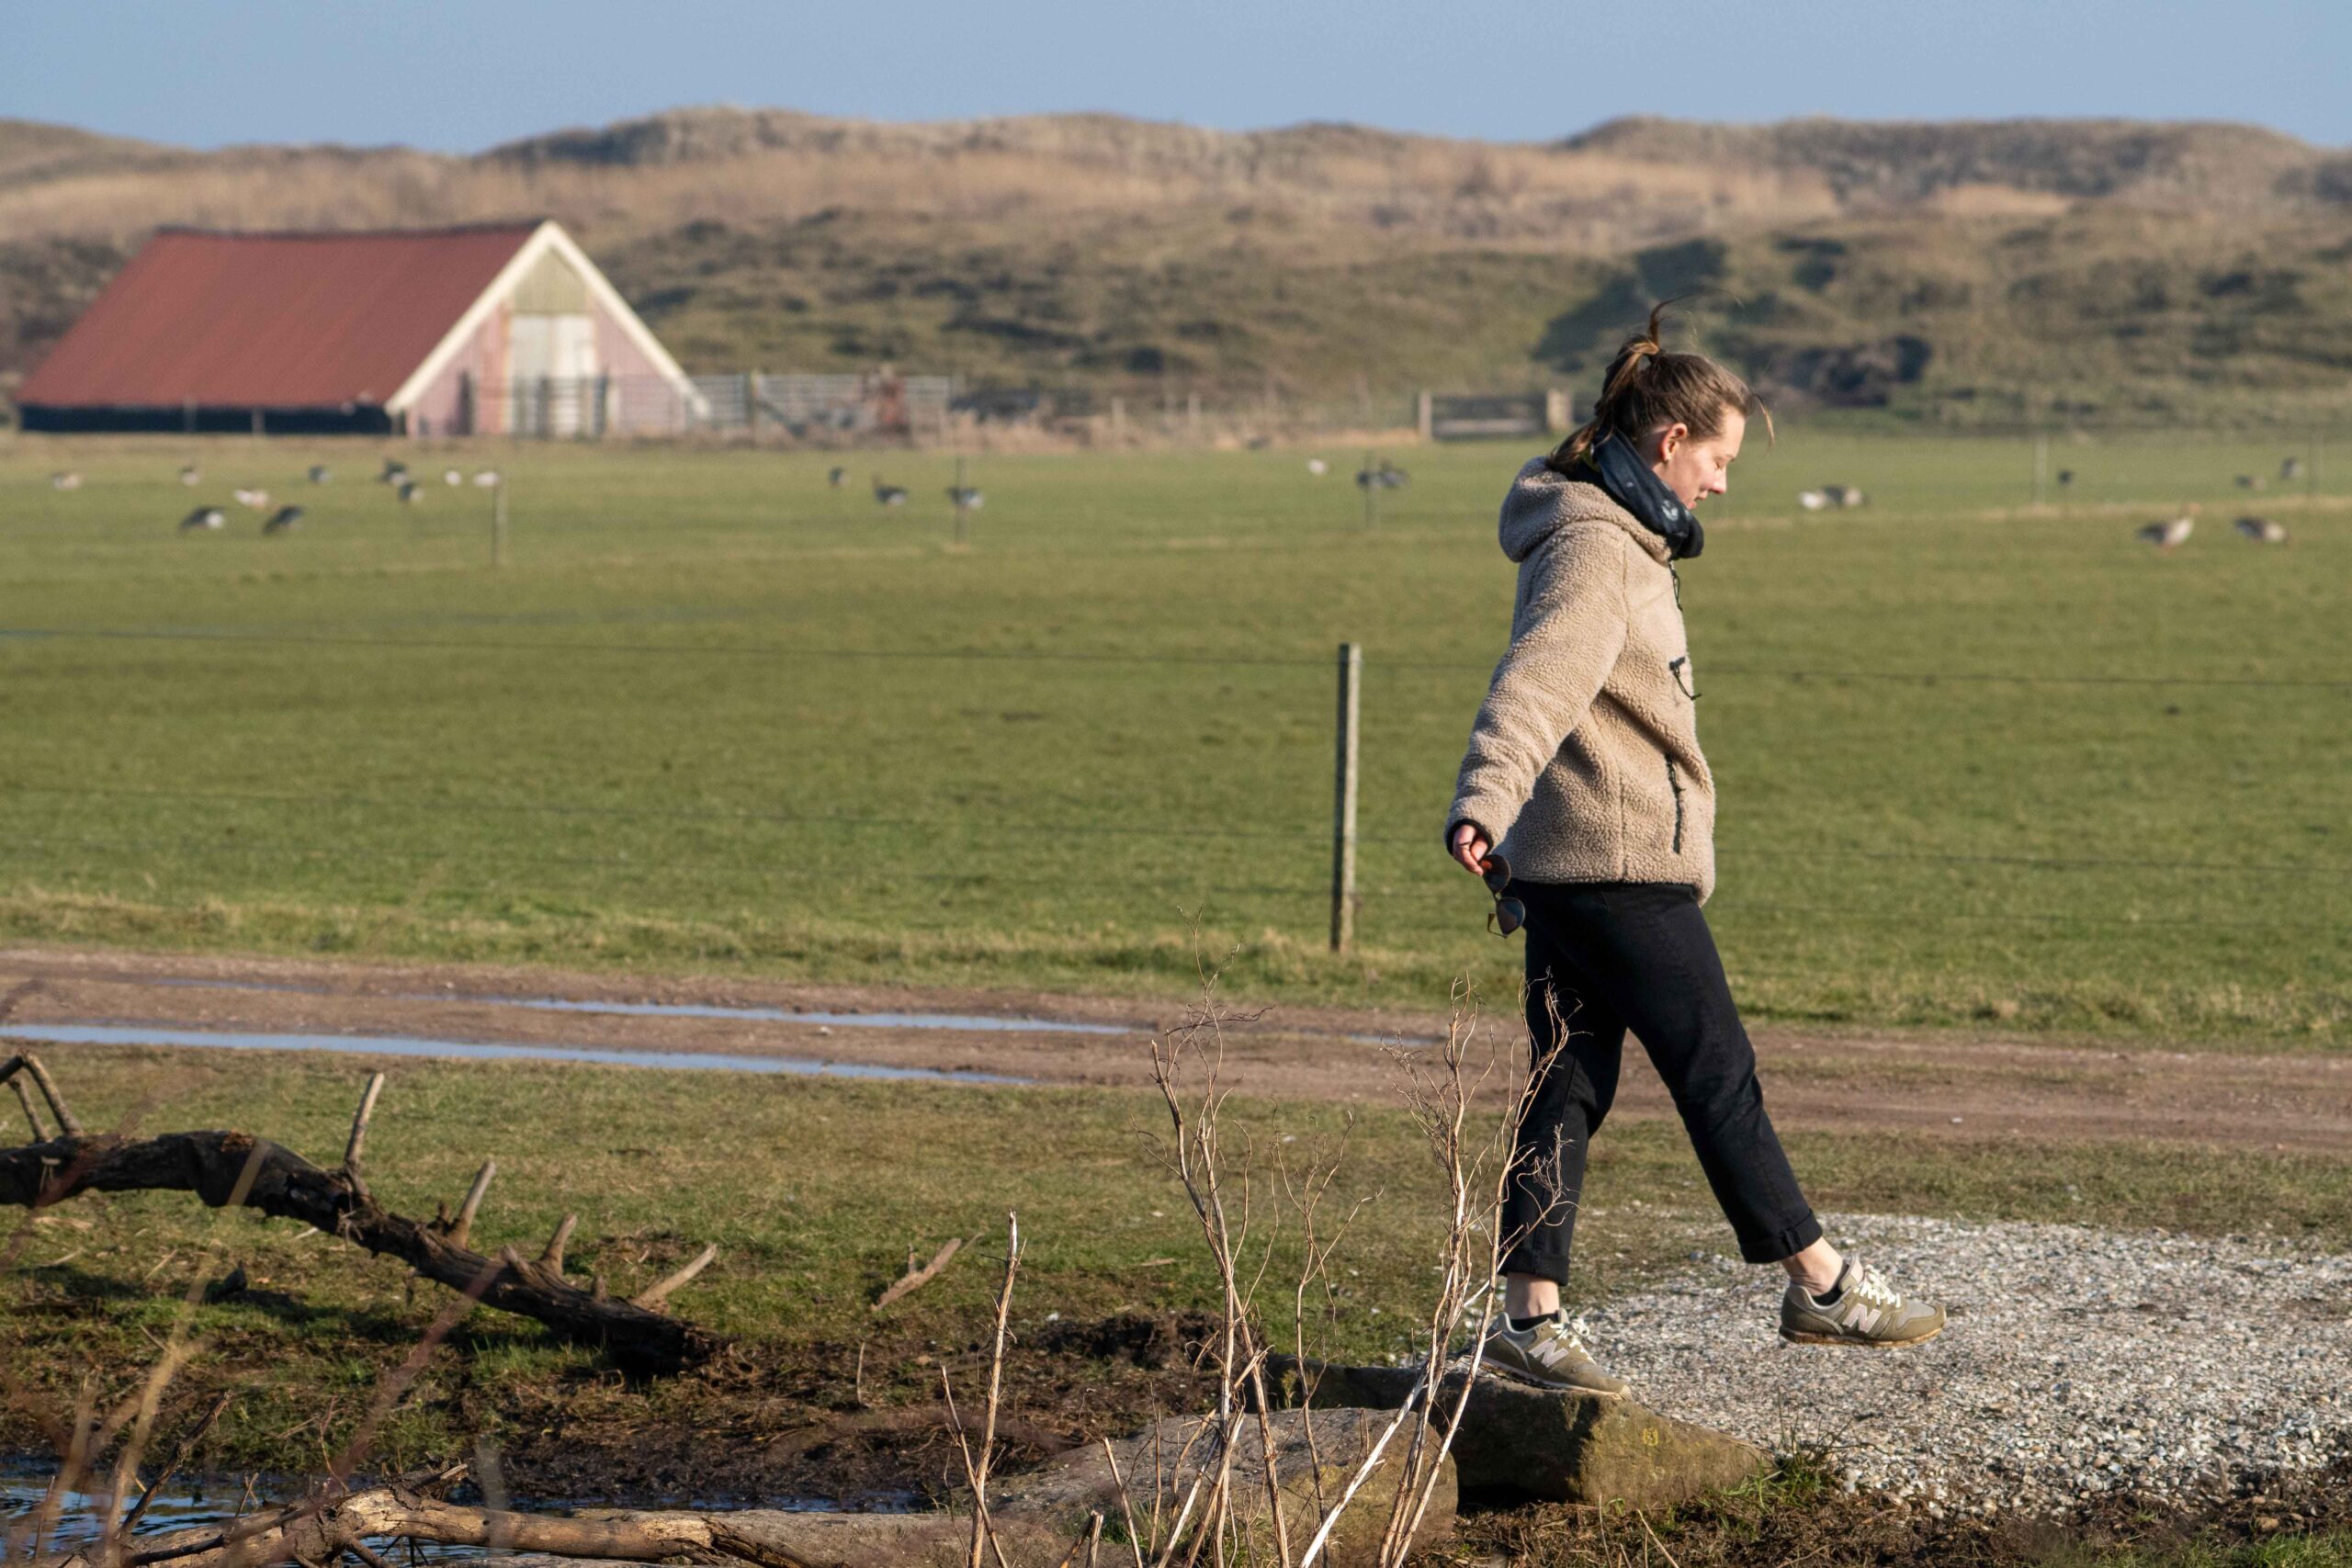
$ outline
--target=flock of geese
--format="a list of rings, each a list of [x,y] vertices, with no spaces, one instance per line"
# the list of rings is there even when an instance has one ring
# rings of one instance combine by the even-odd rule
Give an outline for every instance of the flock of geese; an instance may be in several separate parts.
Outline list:
[[[878,474],[872,476],[872,491],[876,502],[885,508],[898,508],[906,505],[910,492],[905,486],[888,482]],[[955,484],[945,488],[944,493],[956,508],[964,511],[980,510],[985,504],[985,492],[976,486]],[[836,466],[828,470],[828,486],[836,489],[844,488],[850,472],[845,467]]]
[[[263,516],[262,532],[270,536],[292,530],[307,514],[304,507],[290,503],[273,506],[270,492],[255,486],[232,489],[233,502]],[[2200,505],[2186,502],[2176,515],[2147,524],[2134,536],[2168,554],[2186,543],[2194,532]],[[1826,484],[1798,491],[1796,502],[1806,512],[1860,507],[1865,503],[1864,491],[1851,485]],[[403,460],[387,457],[378,477],[405,505],[416,505],[426,492],[425,482],[414,477]],[[1365,491],[1403,489],[1411,476],[1387,460],[1368,456],[1353,482]],[[2238,535],[2258,544],[2286,545],[2291,537],[2283,524],[2257,514],[2237,517],[2233,526]],[[224,530],[229,513],[222,504],[203,504],[189,511],[177,525],[182,533]],[[449,467],[440,476],[444,486],[496,489],[503,477],[492,468],[468,474]],[[908,488],[872,476],[875,502],[886,509],[904,507],[910,496]],[[958,510],[978,510],[985,504],[985,493],[976,486],[956,484],[944,492]],[[80,490],[85,477],[75,469],[51,473],[49,483],[59,492]],[[2291,482],[2304,475],[2302,460],[2290,456],[2280,464],[2279,479]],[[179,483],[191,489],[203,484],[199,466],[190,463],[178,469]],[[334,475],[325,464],[309,468],[307,479],[313,487],[330,483]],[[2266,488],[2263,476],[2236,475],[2235,487],[2256,492]],[[833,466],[826,476],[831,488],[842,489],[850,472],[844,466]],[[1321,457],[1309,457],[1305,466],[1312,477],[1328,475],[1330,466]],[[2053,476],[2060,490],[2071,489],[2076,477],[2073,469],[2061,469]]]
[[[2136,531],[2136,537],[2155,547],[2159,551],[2168,553],[2184,544],[2193,534],[2200,505],[2188,502],[2177,515],[2148,524]],[[2290,536],[2283,524],[2256,514],[2238,517],[2233,524],[2235,533],[2257,544],[2289,544]]]
[[[293,530],[309,514],[302,504],[276,503],[270,491],[261,487],[237,486],[230,491],[233,504],[262,515],[261,533],[274,536]],[[413,477],[406,462],[388,457],[377,480],[390,487],[404,504],[415,505],[424,492],[424,483]],[[208,503],[197,505],[180,519],[176,528],[184,534],[225,531],[230,514],[226,504]],[[478,470],[470,476],[452,467],[440,475],[444,485],[454,488],[469,483],[481,489],[496,489],[503,477],[495,469]],[[80,490],[85,479],[78,471],[65,470],[50,476],[51,488],[62,492]],[[188,463],[176,472],[181,486],[193,489],[204,484],[203,471],[196,463]],[[334,477],[329,466],[315,463],[307,469],[307,481],[313,486],[330,485]]]

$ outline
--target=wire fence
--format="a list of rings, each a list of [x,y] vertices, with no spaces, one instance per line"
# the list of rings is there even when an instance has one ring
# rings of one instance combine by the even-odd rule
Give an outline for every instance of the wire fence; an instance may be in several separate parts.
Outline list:
[[[1301,395],[1270,384],[1255,393],[1136,384],[973,382],[951,374],[905,373],[883,367],[859,373],[709,372],[679,378],[655,375],[544,376],[461,380],[455,405],[435,423],[420,423],[415,434],[551,439],[708,437],[841,445],[944,440],[960,434],[1029,432],[1096,445],[1143,443],[1219,445],[1347,432],[1410,434],[1420,441],[1558,434],[1571,415],[1569,395],[1557,389],[1446,392],[1418,386],[1357,389],[1352,395]]]
[[[275,629],[108,627],[0,626],[0,640],[81,639],[347,647],[399,650],[517,652],[581,655],[971,662],[1019,662],[1327,669],[1329,658],[1148,651],[959,648],[858,649],[771,643],[679,643],[427,637],[387,637]],[[2352,690],[2352,678],[2248,676],[2177,673],[2105,674],[2034,671],[1853,670],[1709,664],[1708,676],[1829,682],[1869,682],[1929,685],[1990,683],[2054,686],[2211,687],[2296,690]],[[1490,672],[1492,660],[1382,660],[1381,669],[1403,671]]]
[[[590,800],[432,797],[392,792],[268,790],[0,781],[0,801],[123,799],[171,809],[246,808],[272,816],[347,812],[368,816],[600,821],[914,836],[937,846],[948,832],[978,834],[978,853],[1002,839],[1181,843],[1221,841],[1319,853],[1341,836],[1365,846],[1426,847],[1433,873],[1441,863],[1438,833],[1359,833],[1321,823],[1046,821],[968,807],[944,815],[616,804]],[[1329,660],[1276,655],[1174,654],[1103,649],[864,649],[799,645],[582,641],[517,638],[407,637],[266,629],[0,626],[0,640],[163,642],[469,653],[491,651],[565,661],[606,658],[893,660],[1234,667],[1329,671]],[[841,874],[806,858],[555,852],[479,833],[462,848],[374,843],[333,835],[314,842],[241,825],[141,838],[12,833],[6,842],[18,852],[135,855],[166,852],[187,857],[616,871],[721,885],[820,886]],[[1726,862],[1845,863],[2029,873],[2068,880],[2086,875],[2277,881],[2309,888],[2352,884],[2352,864],[2154,855],[2004,853],[1928,847],[1871,849],[1838,842],[1724,846]],[[1801,682],[1908,682],[1925,685],[2006,682],[2032,687],[2200,686],[2255,692],[2352,691],[2352,680],[2246,675],[1954,671],[1889,671],[1716,666],[1712,676]],[[2342,922],[2244,917],[2232,908],[2158,914],[1943,908],[1907,908],[1892,917],[1905,924],[2083,929],[2188,928],[2330,936],[2352,934]],[[1475,893],[1433,874],[1429,880],[1337,885],[1274,880],[1210,881],[1191,890],[1202,895],[1358,906],[1363,899],[1397,905],[1459,904]],[[944,871],[933,864],[902,873],[916,885],[988,894],[1067,888],[1067,874],[1036,875],[1016,865]],[[1849,907],[1733,898],[1715,907],[1721,914],[1792,917],[1831,927],[1883,923],[1889,915]],[[1371,671],[1486,673],[1492,666],[1464,660],[1368,660]]]

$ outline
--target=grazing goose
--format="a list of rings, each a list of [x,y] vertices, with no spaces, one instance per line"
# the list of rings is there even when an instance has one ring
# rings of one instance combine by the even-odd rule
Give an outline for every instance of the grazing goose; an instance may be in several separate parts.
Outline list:
[[[831,488],[838,489],[842,488],[845,482],[848,471],[845,467],[834,466],[828,470],[827,482]]]
[[[61,471],[51,475],[50,479],[52,489],[61,491],[77,491],[83,485],[83,477],[76,471]]]
[[[2304,470],[2303,463],[2299,457],[2290,457],[2282,460],[2279,470],[2279,476],[2282,480],[2291,481],[2301,477]]]
[[[1312,476],[1318,477],[1326,475],[1329,470],[1329,464],[1323,459],[1317,457],[1307,459],[1306,465],[1307,472]]]
[[[2238,534],[2253,541],[2268,544],[2286,544],[2290,537],[2288,531],[2282,524],[2268,518],[2257,516],[2245,516],[2235,520],[2234,528]]]
[[[413,505],[420,500],[422,492],[422,487],[417,481],[403,479],[397,482],[396,492],[399,500],[405,504]]]
[[[388,484],[396,485],[406,480],[410,474],[405,463],[398,459],[386,457],[382,471],[379,476],[379,481]]]
[[[263,531],[265,535],[275,535],[293,528],[305,515],[302,507],[289,504],[281,507],[264,523]]]
[[[1828,498],[1823,491],[1816,490],[1804,490],[1797,493],[1797,502],[1803,509],[1810,512],[1823,510],[1830,504]]]
[[[1822,487],[1821,492],[1828,504],[1842,508],[1852,508],[1863,505],[1866,498],[1859,488],[1838,484],[1830,484]]]
[[[2181,515],[2147,525],[2137,531],[2135,536],[2156,547],[2159,550],[2169,552],[2186,541],[2192,534],[2199,505],[2192,503],[2184,508]]]
[[[477,488],[494,489],[502,482],[502,476],[498,470],[481,470],[473,476],[472,482]]]
[[[944,491],[955,506],[967,510],[978,510],[984,505],[984,494],[978,488],[970,486],[952,485]]]
[[[1368,466],[1356,473],[1354,482],[1362,489],[1403,489],[1409,481],[1409,473],[1383,459],[1376,468]]]
[[[187,487],[193,487],[200,483],[202,476],[200,468],[194,462],[182,466],[178,473],[179,483]]]
[[[271,497],[266,490],[239,488],[233,491],[233,497],[239,503],[257,512],[268,510]]]
[[[2055,476],[2055,479],[2059,488],[2064,489],[2071,487],[2075,477],[2074,469],[2068,468],[2058,470]]]
[[[331,481],[331,470],[324,465],[312,465],[308,471],[309,481],[315,485],[322,485]]]
[[[2234,482],[2237,488],[2258,491],[2265,488],[2265,479],[2259,476],[2245,474],[2235,476]]]
[[[886,484],[877,474],[873,479],[873,491],[876,501],[886,507],[895,507],[904,504],[908,498],[909,492],[904,487]]]
[[[218,506],[198,506],[183,518],[178,525],[181,532],[198,530],[220,530],[225,526],[225,512]]]

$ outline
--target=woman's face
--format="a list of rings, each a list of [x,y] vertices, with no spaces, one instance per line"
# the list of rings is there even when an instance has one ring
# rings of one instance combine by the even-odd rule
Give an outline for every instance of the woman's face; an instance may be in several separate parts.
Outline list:
[[[1692,438],[1688,426],[1677,422],[1651,433],[1645,442],[1645,455],[1657,476],[1686,505],[1695,506],[1706,497],[1728,492],[1728,467],[1738,456],[1747,421],[1739,410],[1726,408],[1718,433],[1703,438]]]

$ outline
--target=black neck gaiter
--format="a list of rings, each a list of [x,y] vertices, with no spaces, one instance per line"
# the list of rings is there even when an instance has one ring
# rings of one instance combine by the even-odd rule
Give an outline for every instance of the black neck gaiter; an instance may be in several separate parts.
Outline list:
[[[1668,540],[1670,559],[1699,557],[1703,547],[1703,532],[1697,517],[1638,456],[1631,442],[1612,432],[1600,435],[1582,460],[1597,476],[1596,481],[1611,498],[1652,532]]]

